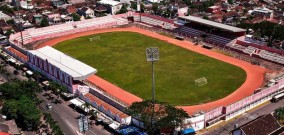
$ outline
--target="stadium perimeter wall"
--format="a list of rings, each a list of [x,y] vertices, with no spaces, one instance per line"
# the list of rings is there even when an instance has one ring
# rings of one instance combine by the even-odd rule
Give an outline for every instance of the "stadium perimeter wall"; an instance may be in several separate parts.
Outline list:
[[[282,91],[284,87],[284,78],[280,79],[273,85],[269,87],[263,89],[259,92],[245,98],[239,101],[225,107],[219,107],[205,113],[205,117],[204,121],[206,122],[206,127],[207,127],[214,124],[219,121],[224,120],[226,121],[231,119],[253,108],[270,100],[271,100],[272,97]]]

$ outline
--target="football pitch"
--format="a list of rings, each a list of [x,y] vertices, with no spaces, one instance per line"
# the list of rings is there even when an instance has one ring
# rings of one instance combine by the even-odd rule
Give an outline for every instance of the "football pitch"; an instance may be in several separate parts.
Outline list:
[[[61,42],[53,47],[93,67],[97,69],[98,71],[97,75],[123,89],[143,99],[151,99],[152,82],[151,63],[147,62],[145,53],[147,47],[158,47],[160,52],[160,60],[155,63],[155,73],[156,95],[156,99],[160,101],[167,102],[173,105],[191,105],[204,103],[220,99],[230,94],[242,85],[246,78],[246,74],[244,70],[239,67],[202,55],[198,53],[181,48],[163,41],[146,36],[138,33],[130,32],[108,32],[110,33],[105,33],[81,37]],[[202,86],[195,85],[195,80],[205,76],[208,82]],[[91,37],[93,41],[89,41]]]

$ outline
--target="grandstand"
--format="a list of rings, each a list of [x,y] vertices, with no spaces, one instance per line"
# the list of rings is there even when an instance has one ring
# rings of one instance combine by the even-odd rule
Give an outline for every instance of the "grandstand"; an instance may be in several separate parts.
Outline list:
[[[235,38],[236,38],[245,34],[245,30],[235,27],[222,24],[192,16],[184,16],[178,18],[180,19],[176,22],[183,22],[182,25],[185,25],[179,27],[178,32],[181,32],[182,34],[187,36],[191,38],[194,37],[200,37],[206,34],[206,38],[204,38],[204,41],[211,44],[219,45],[224,46],[233,42]],[[226,33],[222,35],[220,33]],[[176,23],[180,25],[181,23]],[[229,35],[231,36],[226,36]]]
[[[23,44],[26,44],[40,40],[50,38],[57,37],[74,33],[86,31],[103,28],[112,27],[114,26],[128,24],[128,23],[127,19],[121,17],[111,16],[107,16],[103,17],[85,20],[79,22],[75,22],[63,24],[56,25],[42,28],[34,28],[28,29],[23,32],[22,31],[23,39]],[[21,37],[20,33],[12,34],[9,40],[10,42],[17,45],[21,45]]]
[[[161,17],[147,14],[143,13],[139,14],[135,13],[137,14],[134,14],[133,19],[135,22],[140,22],[154,26],[159,27],[161,27],[167,29],[174,29],[178,27],[174,26],[174,22],[171,20],[166,19]],[[140,19],[141,17],[141,21]]]

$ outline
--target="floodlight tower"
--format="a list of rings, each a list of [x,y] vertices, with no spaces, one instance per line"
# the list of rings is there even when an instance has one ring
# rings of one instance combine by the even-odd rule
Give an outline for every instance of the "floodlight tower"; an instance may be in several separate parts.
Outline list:
[[[152,95],[153,105],[155,101],[155,87],[154,72],[154,62],[159,60],[159,49],[156,47],[149,47],[151,48],[146,48],[146,53],[147,61],[150,62],[151,62],[152,66]]]
[[[147,61],[150,62],[151,62],[152,66],[152,103],[153,107],[152,112],[153,110],[152,114],[153,112],[151,119],[151,126],[153,129],[154,125],[153,120],[154,116],[155,106],[155,87],[154,72],[154,62],[159,60],[159,49],[156,47],[149,47],[151,48],[146,48],[146,53]]]

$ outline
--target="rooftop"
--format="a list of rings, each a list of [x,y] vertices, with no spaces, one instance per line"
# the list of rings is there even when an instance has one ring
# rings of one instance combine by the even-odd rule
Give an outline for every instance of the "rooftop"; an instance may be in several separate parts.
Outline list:
[[[269,114],[261,116],[254,120],[244,125],[239,128],[240,129],[247,135],[255,135],[253,134],[262,135],[267,135],[273,132],[281,127],[277,121],[271,114]]]
[[[50,63],[61,69],[63,71],[72,76],[74,80],[83,80],[87,78],[91,75],[95,74],[97,71],[97,70],[65,54],[49,46],[46,46],[37,50],[30,50],[29,52],[45,60],[45,59]]]
[[[112,0],[100,0],[102,1],[98,1],[98,3],[103,4],[114,6],[122,3],[120,3],[120,2]]]
[[[225,30],[233,32],[244,32],[247,30],[236,27],[227,25],[220,23],[215,22],[208,20],[193,16],[183,16],[179,17],[179,18],[190,21],[203,24],[214,27]]]

